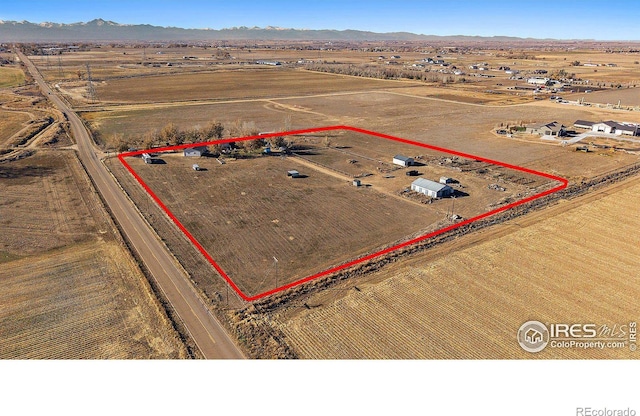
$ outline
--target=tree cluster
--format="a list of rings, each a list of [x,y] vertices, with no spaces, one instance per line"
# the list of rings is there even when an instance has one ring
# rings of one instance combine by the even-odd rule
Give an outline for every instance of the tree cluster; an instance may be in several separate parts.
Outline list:
[[[159,146],[168,146],[185,144],[190,143],[198,143],[212,141],[222,139],[225,128],[219,121],[213,121],[201,128],[197,127],[189,129],[180,129],[174,123],[169,123],[159,130],[154,129],[143,134],[138,140],[142,148],[149,149]],[[115,138],[117,151],[124,151],[128,149],[130,143],[121,136]]]
[[[306,69],[315,71],[346,75],[380,79],[407,79],[428,82],[442,83],[465,82],[464,78],[459,79],[449,74],[445,74],[423,70],[417,70],[399,67],[382,67],[378,65],[371,65],[367,64],[363,65],[343,64],[310,63],[305,66]]]

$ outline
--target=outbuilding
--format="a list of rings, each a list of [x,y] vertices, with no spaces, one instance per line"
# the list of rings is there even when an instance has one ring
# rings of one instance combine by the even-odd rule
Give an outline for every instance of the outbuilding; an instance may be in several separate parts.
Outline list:
[[[418,178],[411,185],[411,190],[417,192],[422,193],[433,198],[440,198],[449,196],[453,195],[454,191],[450,186],[446,185],[433,181],[422,178]]]
[[[292,178],[299,178],[301,176],[299,172],[296,170],[290,170],[288,171],[287,172],[287,176],[291,177]]]
[[[586,129],[592,129],[592,126],[597,123],[595,122],[584,120],[576,120],[573,125],[574,127]]]
[[[151,154],[146,153],[142,153],[141,157],[145,163],[149,164],[153,163],[152,159],[150,155]]]
[[[406,156],[400,155],[395,155],[393,158],[393,164],[399,165],[405,167],[406,167],[410,166],[414,164],[414,159]]]
[[[452,183],[455,181],[451,178],[447,177],[441,177],[439,181],[442,184],[447,184]]]

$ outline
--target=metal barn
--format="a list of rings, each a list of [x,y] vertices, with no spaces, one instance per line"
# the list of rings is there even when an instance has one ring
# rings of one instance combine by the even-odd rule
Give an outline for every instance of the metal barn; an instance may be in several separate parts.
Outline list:
[[[422,178],[418,178],[411,185],[411,190],[422,193],[433,198],[440,198],[449,196],[453,195],[454,191],[450,186],[433,181]]]

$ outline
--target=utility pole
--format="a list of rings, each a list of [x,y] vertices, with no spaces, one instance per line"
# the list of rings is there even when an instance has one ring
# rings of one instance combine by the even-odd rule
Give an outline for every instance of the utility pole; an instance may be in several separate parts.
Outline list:
[[[89,99],[90,99],[92,103],[96,101],[96,95],[92,80],[91,72],[89,63],[86,64],[86,65],[88,81],[88,91]]]
[[[455,206],[455,196],[452,196],[452,206],[450,219],[452,222],[454,221],[453,218],[455,214],[454,208]]]
[[[58,54],[58,74],[60,79],[64,78],[63,68],[62,67],[62,63],[61,54]]]
[[[278,286],[278,259],[274,256],[273,256],[275,268],[275,288],[279,287]]]

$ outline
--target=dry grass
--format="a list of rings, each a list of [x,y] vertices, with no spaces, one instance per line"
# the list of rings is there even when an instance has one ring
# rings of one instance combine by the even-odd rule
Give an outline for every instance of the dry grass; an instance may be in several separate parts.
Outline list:
[[[504,235],[456,251],[458,242],[433,254],[428,252],[374,273],[364,282],[350,282],[348,286],[318,294],[307,301],[313,309],[297,308],[275,318],[274,325],[285,333],[288,343],[304,358],[562,358],[632,358],[636,356],[627,349],[584,350],[548,348],[535,355],[524,352],[516,342],[517,329],[525,321],[587,323],[624,325],[637,320],[637,300],[640,294],[637,272],[640,268],[640,237],[631,231],[640,228],[640,219],[629,214],[639,202],[640,183],[635,182],[599,195],[600,199],[566,202],[538,215],[542,221],[527,218],[504,226]],[[624,218],[625,237],[621,238],[619,218]]]
[[[568,100],[584,100],[584,102],[592,103],[609,104],[613,106],[618,106],[618,102],[622,108],[640,106],[640,91],[635,88],[622,88],[620,89],[611,89],[593,92],[588,94],[582,93],[566,94],[562,96]]]
[[[101,112],[84,113],[84,117],[102,134],[102,140],[113,147],[113,135],[122,135],[132,141],[147,131],[160,128],[172,121],[182,128],[201,126],[216,118],[228,126],[235,120],[255,121],[260,131],[280,131],[287,113],[291,116],[292,128],[308,128],[317,126],[339,124],[351,125],[536,169],[571,178],[589,177],[614,169],[638,158],[629,155],[615,154],[608,157],[583,157],[568,149],[543,144],[519,142],[495,135],[493,131],[503,123],[526,123],[555,120],[570,126],[576,119],[623,119],[629,121],[640,121],[640,114],[629,112],[624,113],[544,102],[506,107],[474,105],[443,101],[411,94],[406,91],[422,94],[420,88],[346,94],[292,99],[260,100],[242,103],[226,103],[158,108],[133,107]]]
[[[462,159],[450,164],[439,161],[451,155],[354,132],[341,131],[291,137],[297,157],[262,157],[229,161],[222,166],[213,158],[185,158],[179,154],[165,154],[162,159],[167,163],[147,165],[137,158],[128,158],[129,163],[145,182],[245,293],[254,295],[273,288],[276,280],[274,256],[278,258],[278,284],[283,285],[389,245],[398,240],[441,228],[448,223],[445,219],[454,207],[456,214],[469,218],[490,210],[498,204],[517,200],[533,194],[532,188],[546,184],[548,180],[520,173]],[[391,163],[394,154],[418,155],[422,162],[418,169],[422,177],[437,180],[442,176],[454,176],[460,183],[452,186],[460,192],[455,200],[442,200],[426,205],[399,195],[416,177],[406,177],[405,170]],[[309,177],[294,179],[286,177],[286,170],[296,169]],[[505,193],[487,189],[490,183],[500,183],[508,189]],[[354,188],[351,182],[355,176],[362,176],[363,188]],[[190,167],[195,161],[205,171],[195,172]],[[149,203],[139,202],[139,208],[148,212]],[[324,144],[328,139],[333,144],[328,149]]]
[[[71,246],[48,254],[10,262],[4,265],[0,273],[3,289],[0,295],[0,303],[5,306],[0,310],[0,326],[2,333],[0,340],[0,359],[100,359],[185,358],[184,348],[171,334],[171,328],[163,319],[149,295],[148,289],[141,284],[143,277],[136,273],[129,255],[115,242],[96,242]]]
[[[186,353],[136,265],[111,230],[112,224],[74,154],[70,152],[40,150],[28,158],[0,164],[0,261],[3,265],[0,275],[3,286],[0,302],[3,306],[0,311],[0,358],[183,358]]]
[[[150,76],[142,78],[115,79],[99,84],[96,90],[100,101],[133,103],[208,100],[251,99],[255,98],[276,97],[350,91],[393,87],[393,83],[380,80],[357,78],[338,77],[326,74],[276,68],[278,69],[254,69],[159,76]]]
[[[358,189],[352,186],[349,176],[331,175],[300,162],[295,158],[265,157],[233,161],[220,165],[213,159],[193,159],[176,155],[164,157],[167,165],[146,165],[138,159],[132,159],[130,164],[245,293],[255,295],[274,287],[276,277],[273,256],[278,258],[278,285],[288,283],[357,257],[421,230],[430,229],[440,223],[446,209],[444,204],[420,205],[380,191],[375,187]],[[287,178],[286,171],[295,168],[309,177],[295,179]],[[207,171],[195,172],[190,168],[194,161]]]
[[[0,110],[0,147],[6,145],[11,137],[22,129],[24,125],[30,118],[28,114],[21,112],[8,111],[4,110]]]
[[[3,231],[0,235],[0,250],[21,255],[39,253],[90,238],[97,233],[99,226],[91,212],[98,207],[90,192],[79,163],[71,154],[39,152],[34,156],[14,162],[0,164],[0,225]]]
[[[304,357],[416,357],[420,358],[479,357],[531,357],[518,348],[514,335],[520,324],[528,319],[551,320],[589,320],[613,323],[631,319],[633,301],[639,290],[628,277],[629,259],[615,254],[616,265],[609,267],[601,259],[611,258],[606,248],[616,243],[611,233],[615,226],[606,220],[609,211],[623,215],[610,205],[595,210],[590,206],[570,211],[570,220],[552,215],[538,226],[518,222],[523,228],[508,235],[460,250],[428,252],[414,260],[404,260],[373,274],[355,290],[353,284],[314,295],[310,309],[279,316],[275,325],[286,333],[289,341]],[[483,90],[511,87],[506,74],[490,71],[498,77],[464,85],[456,84],[445,88],[408,82],[364,80],[357,78],[279,69],[237,70],[108,80],[99,87],[99,99],[134,103],[107,107],[84,115],[101,133],[108,144],[111,135],[122,134],[126,139],[173,122],[183,129],[206,124],[214,118],[228,124],[236,120],[254,121],[261,131],[282,130],[284,116],[291,115],[293,129],[333,124],[349,124],[565,176],[575,181],[609,171],[638,160],[637,156],[598,152],[585,154],[572,149],[506,139],[491,132],[502,123],[524,123],[556,120],[569,125],[577,119],[618,119],[640,121],[638,112],[620,112],[542,102],[511,106],[475,105],[479,103],[514,104],[526,101],[526,97],[488,94]],[[591,55],[587,53],[530,52],[536,59],[497,57],[497,51],[444,57],[459,66],[486,61],[492,66],[505,65],[526,71],[537,69],[580,71],[567,67],[572,60],[604,59],[619,63],[619,67],[587,72],[597,82],[630,82],[637,72],[628,61],[616,61],[621,55]],[[210,278],[215,272],[167,220],[152,207],[145,206],[145,197],[117,166],[113,168],[142,211],[153,211],[152,224],[185,266],[198,285],[214,302],[222,300],[225,286]],[[186,163],[175,176],[165,176],[165,190],[177,207],[174,213],[190,218],[203,207],[179,201],[169,183],[189,183],[193,174]],[[233,192],[218,199],[236,204],[225,217],[238,223],[237,208],[246,196]],[[263,253],[261,284],[270,284],[271,253]],[[208,188],[183,188],[179,191],[203,201]],[[274,59],[294,52],[262,51],[254,59]],[[597,357],[599,353],[566,352],[562,357]],[[351,52],[354,61],[372,61],[376,57]],[[594,280],[602,276],[608,285],[604,288],[592,285]],[[403,60],[420,59],[426,55],[403,53]],[[204,240],[210,238],[210,225],[198,231]],[[603,357],[625,357],[622,352],[605,351]],[[590,254],[586,259],[572,252],[571,246]],[[620,290],[621,306],[610,306]],[[131,68],[126,70],[138,76],[147,70]],[[335,52],[326,52],[326,57],[339,57]],[[332,85],[342,85],[346,95]],[[595,307],[584,298],[594,299]],[[148,167],[165,169],[170,165]],[[249,206],[255,211],[263,206]],[[235,261],[231,252],[228,262]],[[208,173],[215,173],[215,164]],[[625,200],[624,209],[631,209]]]
[[[0,88],[7,88],[22,85],[25,81],[25,77],[23,72],[20,68],[6,67],[0,67]]]

